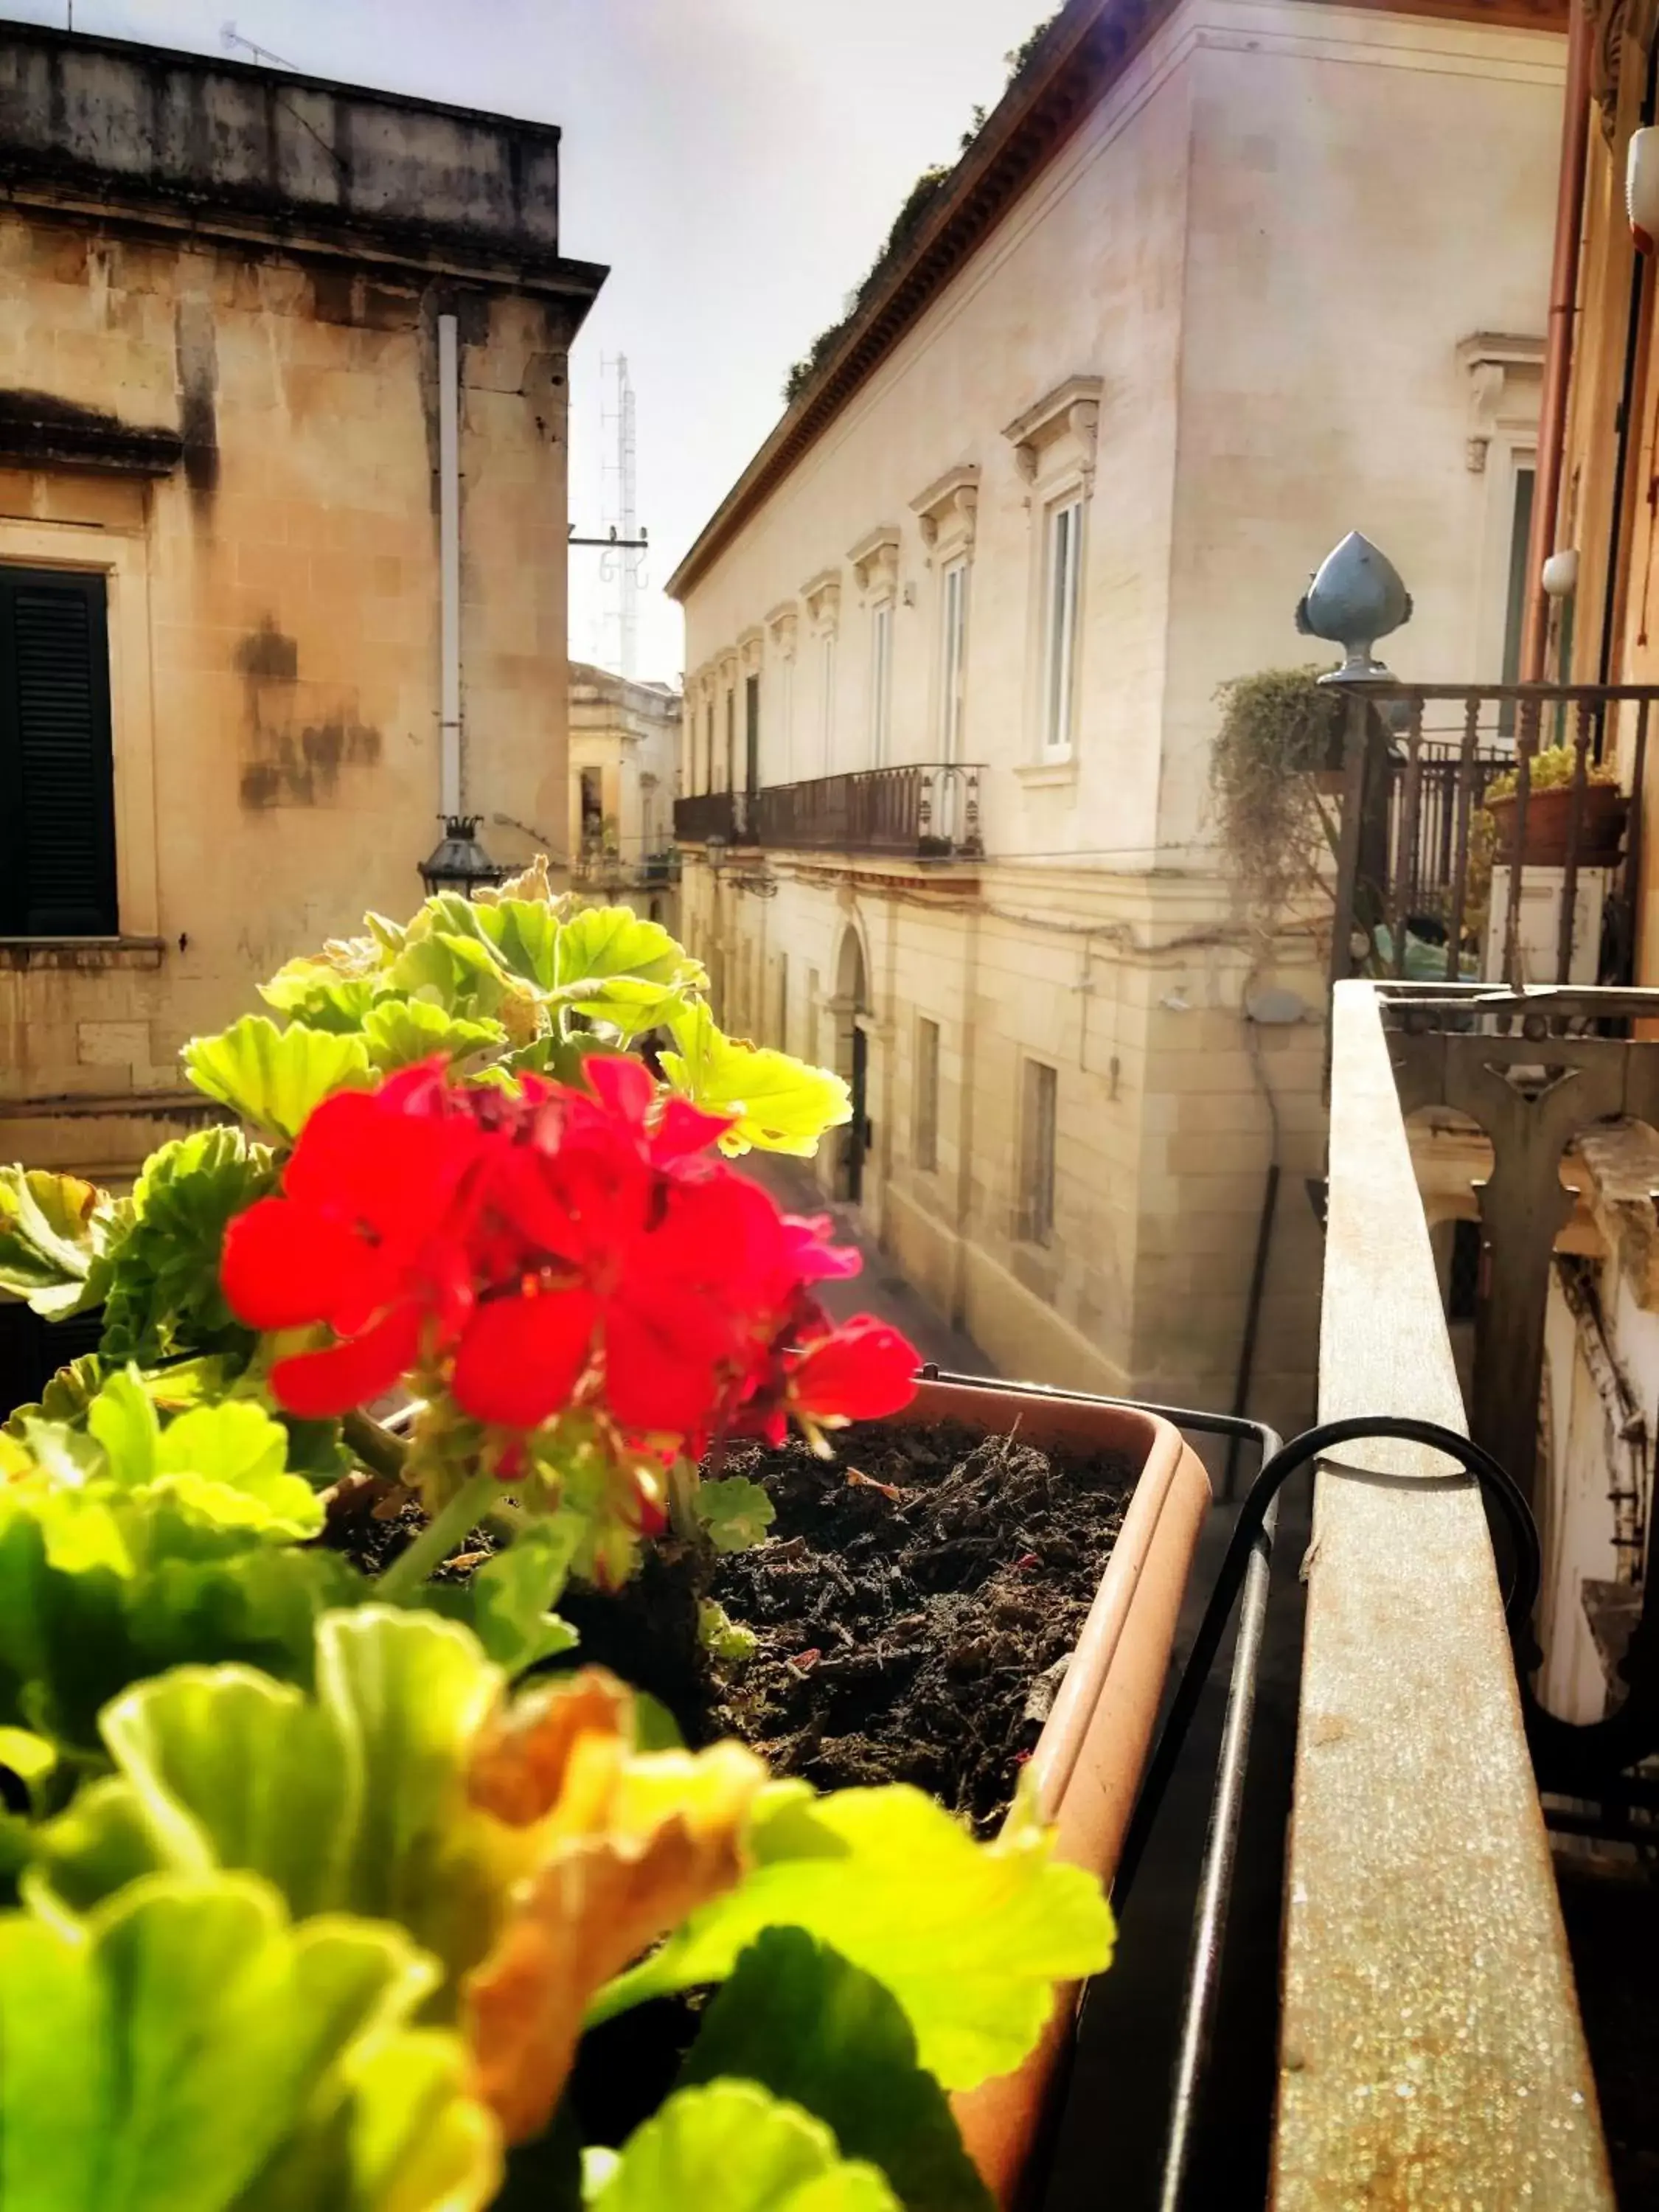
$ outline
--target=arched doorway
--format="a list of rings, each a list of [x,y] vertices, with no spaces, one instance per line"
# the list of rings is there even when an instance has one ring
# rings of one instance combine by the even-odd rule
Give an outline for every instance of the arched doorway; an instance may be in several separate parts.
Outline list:
[[[836,1196],[854,1204],[861,1202],[864,1164],[871,1136],[867,1109],[867,1035],[859,1018],[869,1013],[866,969],[857,930],[849,925],[844,932],[838,954],[836,996],[831,1004],[836,1024],[836,1070],[849,1085],[853,1117],[842,1133],[842,1146],[836,1182]]]

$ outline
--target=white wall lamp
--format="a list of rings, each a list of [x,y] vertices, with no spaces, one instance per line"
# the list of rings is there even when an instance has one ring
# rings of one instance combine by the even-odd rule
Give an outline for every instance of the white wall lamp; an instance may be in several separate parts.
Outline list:
[[[1651,256],[1659,236],[1659,127],[1650,126],[1637,130],[1629,141],[1626,171],[1626,206],[1632,237],[1638,251]]]
[[[1572,597],[1577,586],[1580,556],[1577,547],[1558,550],[1546,559],[1540,576],[1544,594],[1559,603]]]

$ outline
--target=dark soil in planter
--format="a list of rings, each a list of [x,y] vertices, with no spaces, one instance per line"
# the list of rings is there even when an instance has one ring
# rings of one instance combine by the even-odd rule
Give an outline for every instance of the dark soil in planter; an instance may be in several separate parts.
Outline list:
[[[773,1767],[826,1789],[902,1780],[922,1787],[987,1835],[1000,1823],[1055,1695],[1121,1523],[1136,1469],[1121,1455],[1051,1449],[951,1425],[912,1430],[871,1423],[838,1433],[834,1460],[820,1461],[800,1442],[778,1451],[734,1449],[720,1472],[760,1480],[777,1511],[770,1541],[719,1562],[711,1595],[760,1640],[756,1657],[726,1674],[714,1718],[764,1753]]]
[[[836,1432],[828,1462],[796,1440],[778,1452],[749,1445],[731,1449],[718,1473],[760,1481],[777,1516],[766,1544],[714,1563],[662,1540],[644,1547],[639,1572],[617,1592],[571,1585],[557,1607],[580,1634],[571,1663],[602,1664],[666,1705],[690,1744],[734,1734],[763,1753],[773,1768],[829,1789],[903,1780],[923,1788],[988,1835],[998,1826],[1055,1696],[1121,1522],[1137,1469],[1124,1455],[1036,1445],[952,1425],[906,1429],[873,1422]],[[384,1570],[418,1531],[423,1516],[413,1503],[392,1520],[361,1511],[331,1522],[325,1537],[371,1575]],[[715,1665],[698,1636],[698,1605],[708,1595],[758,1638],[756,1656],[738,1667]],[[464,1581],[495,1545],[482,1528],[434,1578]]]

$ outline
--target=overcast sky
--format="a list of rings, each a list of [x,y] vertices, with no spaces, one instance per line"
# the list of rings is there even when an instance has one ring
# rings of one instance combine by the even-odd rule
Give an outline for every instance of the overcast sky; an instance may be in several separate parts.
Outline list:
[[[660,594],[669,572],[778,416],[783,375],[866,272],[913,179],[928,164],[953,159],[975,103],[994,104],[1004,84],[1003,58],[1054,0],[72,0],[76,28],[221,53],[227,24],[305,71],[558,123],[563,129],[563,250],[613,270],[573,355],[571,521],[586,531],[605,513],[600,359],[625,354],[636,397],[638,512],[653,540],[641,598],[638,674],[677,679],[682,663],[679,613]],[[571,553],[571,650],[580,658],[611,659],[617,634],[597,552]],[[63,23],[70,0],[0,0],[0,16]]]

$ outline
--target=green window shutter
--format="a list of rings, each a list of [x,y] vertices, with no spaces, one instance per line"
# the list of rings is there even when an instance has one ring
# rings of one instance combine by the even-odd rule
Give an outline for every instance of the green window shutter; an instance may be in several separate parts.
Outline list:
[[[0,935],[107,936],[118,933],[106,586],[103,575],[0,568]]]

